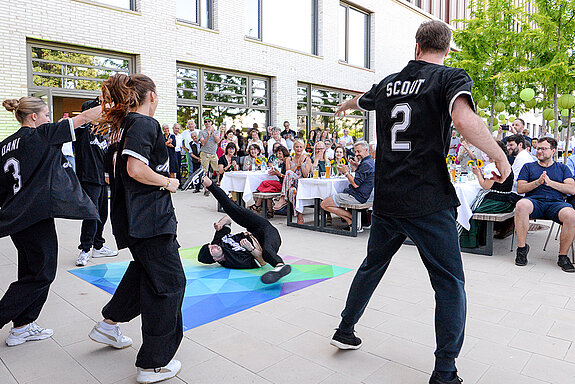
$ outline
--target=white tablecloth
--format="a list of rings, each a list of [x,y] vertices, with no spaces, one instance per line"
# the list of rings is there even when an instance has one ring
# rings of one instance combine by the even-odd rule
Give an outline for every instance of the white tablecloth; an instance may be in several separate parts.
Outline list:
[[[342,191],[350,184],[347,178],[338,177],[329,179],[323,178],[313,179],[315,178],[301,178],[298,182],[298,188],[296,198],[296,211],[303,212],[304,206],[314,204],[314,199],[317,198],[324,199]]]
[[[264,180],[278,180],[277,176],[270,175],[265,171],[235,171],[231,172],[226,172],[221,181],[221,188],[226,192],[234,191],[243,193],[243,200],[248,204],[252,199],[252,195]]]
[[[460,202],[460,206],[458,208],[458,216],[457,220],[465,229],[469,230],[470,226],[469,222],[473,214],[471,207],[474,200],[477,195],[482,189],[477,180],[473,180],[468,182],[460,183],[454,183],[455,189]]]

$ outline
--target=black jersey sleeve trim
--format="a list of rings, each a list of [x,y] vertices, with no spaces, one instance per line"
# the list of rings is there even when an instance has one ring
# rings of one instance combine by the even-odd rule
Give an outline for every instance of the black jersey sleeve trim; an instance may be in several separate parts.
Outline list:
[[[361,107],[360,102],[361,99],[366,93],[362,94],[357,100],[357,105],[360,111],[361,110],[363,112],[369,112],[369,111]]]
[[[143,156],[139,154],[138,153],[128,149],[124,149],[122,152],[122,155],[127,155],[135,158],[143,162],[147,165],[149,166],[149,160],[147,159]]]
[[[471,105],[473,104],[473,100],[472,95],[469,91],[461,91],[456,94],[453,97],[450,102],[449,107],[449,113],[451,117],[451,115],[453,106],[456,99],[460,96],[465,95],[469,95],[471,103]]]
[[[73,142],[76,141],[76,138],[74,124],[72,119],[70,118],[66,119],[68,120],[70,128],[71,133],[71,137]]]

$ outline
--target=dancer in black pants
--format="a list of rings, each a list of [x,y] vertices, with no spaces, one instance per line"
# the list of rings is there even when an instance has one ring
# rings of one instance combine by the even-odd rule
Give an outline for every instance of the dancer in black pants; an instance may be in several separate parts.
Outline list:
[[[0,238],[9,234],[18,252],[18,280],[12,283],[0,301],[0,329],[12,320],[13,326],[6,341],[8,346],[15,346],[29,341],[46,339],[53,335],[53,330],[42,328],[35,323],[47,298],[50,285],[56,276],[58,247],[54,218],[83,219],[98,219],[97,211],[87,195],[83,192],[71,166],[63,156],[61,150],[62,144],[74,140],[74,128],[98,117],[100,113],[99,107],[87,111],[71,119],[65,119],[58,123],[49,123],[50,115],[48,107],[41,99],[31,97],[3,101],[3,105],[8,111],[13,112],[23,127],[0,143]]]
[[[283,260],[277,253],[281,245],[281,238],[278,231],[268,220],[233,202],[222,189],[212,182],[208,177],[204,176],[202,185],[213,194],[229,217],[221,220],[214,225],[217,232],[211,244],[205,244],[200,250],[198,257],[199,261],[207,264],[217,262],[228,268],[257,268],[256,260],[263,260],[275,268],[262,275],[261,281],[266,284],[274,283],[291,272],[291,266],[284,264]],[[231,224],[230,220],[247,229],[247,233],[229,236],[231,229],[227,225]]]
[[[137,375],[136,380],[141,383],[152,383],[175,377],[181,368],[181,363],[173,358],[183,337],[183,329],[181,307],[185,290],[186,280],[178,251],[179,245],[176,239],[177,223],[170,193],[175,193],[179,185],[179,179],[169,177],[169,160],[164,138],[157,120],[153,118],[158,102],[155,84],[149,77],[141,74],[124,75],[117,74],[104,81],[102,89],[103,120],[108,124],[102,129],[110,129],[112,142],[118,141],[113,178],[110,178],[112,190],[111,219],[113,232],[119,249],[129,248],[133,257],[113,297],[102,310],[103,320],[95,325],[88,336],[94,341],[117,348],[124,348],[132,345],[132,340],[122,334],[117,323],[129,321],[140,315],[142,323],[142,344],[136,359]]]

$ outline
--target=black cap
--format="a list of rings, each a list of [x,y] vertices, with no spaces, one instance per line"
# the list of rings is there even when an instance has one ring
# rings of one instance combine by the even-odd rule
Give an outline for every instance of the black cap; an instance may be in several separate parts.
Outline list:
[[[198,261],[205,264],[211,264],[215,263],[215,262],[210,252],[209,248],[209,244],[204,244],[200,249],[198,253]]]
[[[82,112],[100,105],[100,102],[98,98],[95,99],[86,101],[83,103],[81,108]]]

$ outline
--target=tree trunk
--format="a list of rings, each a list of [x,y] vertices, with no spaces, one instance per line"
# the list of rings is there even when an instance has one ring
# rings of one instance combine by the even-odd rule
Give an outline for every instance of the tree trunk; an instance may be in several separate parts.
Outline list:
[[[558,100],[558,85],[554,83],[553,105],[555,106],[553,108],[554,112],[554,125],[555,123],[554,130],[554,136],[555,140],[558,140],[559,124]]]
[[[494,107],[495,103],[496,91],[496,82],[494,82],[493,86],[492,99],[490,111],[490,132],[493,132],[493,124],[495,111]]]
[[[569,145],[571,133],[571,126],[572,110],[570,107],[569,111],[567,123],[567,129],[565,141],[564,159],[563,163],[566,164],[567,159],[569,150]]]

